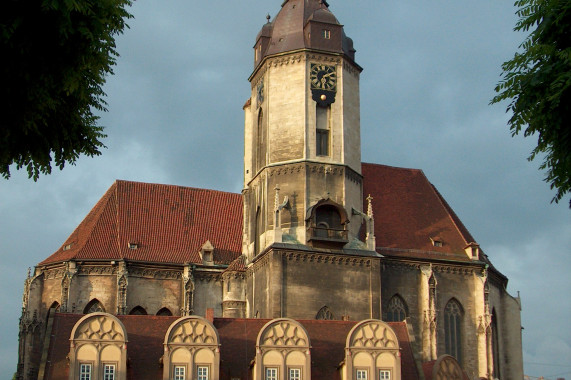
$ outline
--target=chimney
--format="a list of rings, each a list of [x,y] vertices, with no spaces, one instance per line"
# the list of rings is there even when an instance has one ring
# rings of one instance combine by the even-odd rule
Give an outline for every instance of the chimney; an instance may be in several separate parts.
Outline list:
[[[214,317],[214,309],[212,308],[207,308],[205,318],[211,323],[213,323]]]

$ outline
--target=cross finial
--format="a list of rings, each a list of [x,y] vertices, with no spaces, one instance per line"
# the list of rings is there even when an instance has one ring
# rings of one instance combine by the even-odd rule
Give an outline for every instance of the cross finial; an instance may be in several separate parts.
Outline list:
[[[267,23],[269,23],[271,18],[270,14],[268,13],[266,16]]]

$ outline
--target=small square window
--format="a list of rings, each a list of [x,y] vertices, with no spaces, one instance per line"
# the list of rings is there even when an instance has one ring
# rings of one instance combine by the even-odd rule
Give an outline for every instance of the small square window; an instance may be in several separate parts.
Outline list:
[[[328,39],[332,38],[331,37],[331,31],[329,30],[325,30],[324,28],[323,33],[323,38]]]

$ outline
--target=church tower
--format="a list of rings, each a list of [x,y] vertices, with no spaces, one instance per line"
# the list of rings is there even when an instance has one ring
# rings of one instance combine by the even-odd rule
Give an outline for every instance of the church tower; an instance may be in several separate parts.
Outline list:
[[[288,0],[283,2],[278,15],[261,28],[254,45],[254,70],[250,77],[251,95],[244,107],[245,113],[244,216],[243,252],[248,258],[246,316],[267,318],[284,317],[311,319],[376,318],[380,317],[380,256],[376,254],[372,226],[372,212],[363,213],[363,184],[361,170],[359,77],[362,69],[356,62],[352,40],[345,35],[343,27],[329,9],[327,0]],[[366,243],[359,240],[360,234],[367,231]]]
[[[345,35],[343,27],[331,12],[327,1],[311,0],[289,0],[283,2],[281,9],[273,21],[268,20],[259,33],[254,46],[254,70],[249,79],[251,86],[251,96],[245,106],[244,225],[244,252],[250,261],[274,243],[292,243],[321,248],[339,249],[357,239],[363,216],[352,216],[352,210],[362,210],[362,186],[360,140],[359,87],[360,66],[356,64],[352,40]]]

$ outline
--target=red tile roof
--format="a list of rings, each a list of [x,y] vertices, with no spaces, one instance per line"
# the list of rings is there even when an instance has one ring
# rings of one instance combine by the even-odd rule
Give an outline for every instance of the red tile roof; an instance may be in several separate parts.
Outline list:
[[[421,170],[401,168],[375,164],[362,163],[364,206],[363,210],[367,210],[367,196],[371,194],[375,224],[375,232],[377,251],[387,256],[404,256],[409,257],[469,261],[464,249],[473,238],[459,219]],[[434,246],[431,239],[437,236],[443,243],[441,247]]]
[[[163,353],[163,341],[168,327],[179,317],[135,316],[117,316],[127,329],[128,380],[160,379],[162,375],[160,360]],[[250,364],[255,357],[256,340],[260,330],[269,319],[240,319],[214,318],[214,325],[218,331],[221,346],[220,379],[231,379],[231,377],[238,377],[245,380],[249,378]],[[306,328],[311,344],[312,379],[339,379],[338,365],[344,360],[344,351],[347,335],[357,321],[339,321],[303,320],[299,322]],[[67,380],[69,368],[67,357],[69,350],[69,340],[72,328],[83,315],[77,314],[64,314],[56,313],[51,334],[50,349],[48,353],[45,379],[56,380]],[[418,377],[405,322],[390,322],[389,324],[397,334],[401,348],[402,380],[418,379]]]
[[[241,255],[242,243],[242,198],[239,194],[169,185],[152,184],[124,181],[116,181],[66,241],[60,249],[40,264],[45,264],[73,259],[130,260],[169,263],[202,262],[198,253],[203,244],[209,239],[215,248],[214,257],[215,263],[228,264]],[[128,248],[131,243],[137,244],[136,250]]]
[[[187,262],[202,263],[198,252],[204,243],[209,239],[215,248],[215,264],[229,264],[241,256],[242,242],[242,196],[238,194],[177,186],[141,183],[125,181],[116,181],[66,241],[60,249],[41,263],[41,265],[73,259],[80,260],[125,260],[181,264]],[[373,208],[377,251],[387,256],[469,261],[464,249],[474,239],[444,199],[420,170],[393,167],[382,165],[362,163],[362,172],[364,177],[363,190],[364,198],[370,194],[373,198]],[[431,239],[437,237],[443,242],[441,247],[434,246]],[[127,248],[130,243],[138,244],[137,249]],[[234,269],[242,268],[240,262],[235,262]],[[366,198],[362,209],[367,209]]]

